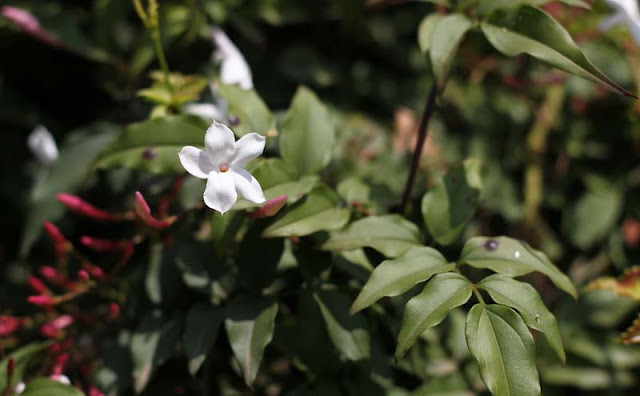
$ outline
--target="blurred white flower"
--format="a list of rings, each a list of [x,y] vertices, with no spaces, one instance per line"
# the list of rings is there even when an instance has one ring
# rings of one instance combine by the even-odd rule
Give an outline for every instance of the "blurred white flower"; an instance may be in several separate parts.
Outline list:
[[[640,13],[637,0],[605,0],[609,6],[614,9],[614,13],[607,17],[600,25],[600,31],[606,31],[622,23],[626,24],[627,28],[632,36],[637,45],[640,45]]]
[[[61,374],[57,374],[51,375],[51,379],[60,383],[68,385],[72,385],[71,384],[70,378],[65,375]]]
[[[185,104],[183,107],[184,112],[190,114],[194,114],[206,119],[213,120],[221,122],[226,120],[227,116],[227,103],[223,100],[218,100],[211,103],[195,103]]]
[[[216,57],[222,60],[220,79],[225,84],[237,84],[243,89],[248,90],[253,88],[252,76],[250,68],[242,54],[225,33],[224,31],[217,27],[212,27],[212,39],[217,48],[215,54]]]
[[[245,199],[256,204],[265,202],[264,194],[259,183],[244,167],[248,162],[262,154],[265,144],[265,137],[255,133],[246,134],[236,142],[233,133],[226,125],[214,121],[205,134],[205,151],[192,146],[183,147],[179,154],[180,161],[187,172],[196,177],[208,180],[203,196],[205,204],[209,207],[222,213],[231,209],[237,200],[238,194]]]
[[[58,149],[54,138],[47,128],[41,125],[34,129],[28,137],[27,142],[28,146],[40,163],[46,166],[50,165],[58,159]]]
[[[17,395],[22,394],[24,391],[26,387],[25,383],[21,381],[17,383],[14,388],[14,393]]]

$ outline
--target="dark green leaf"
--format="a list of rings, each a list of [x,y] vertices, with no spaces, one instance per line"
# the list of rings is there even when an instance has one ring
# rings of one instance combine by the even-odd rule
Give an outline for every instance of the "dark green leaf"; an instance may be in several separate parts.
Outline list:
[[[463,166],[459,166],[453,169],[446,175],[422,198],[422,212],[425,223],[430,233],[439,244],[446,245],[453,243],[458,237],[477,209],[478,201],[480,194],[479,183],[474,177],[474,173],[477,173],[477,162],[468,162]]]
[[[219,94],[228,102],[228,113],[232,116],[237,117],[239,124],[232,127],[233,131],[240,137],[251,132],[258,133],[262,135],[266,135],[268,131],[274,128],[274,118],[270,111],[258,94],[253,90],[245,90],[236,85],[231,85],[219,84],[218,89]]]
[[[540,9],[527,5],[516,8],[502,8],[495,11],[481,25],[482,30],[487,38],[496,49],[508,56],[514,56],[525,53],[569,73],[594,81],[615,92],[628,96],[635,96],[615,83],[591,63],[577,46],[569,34],[557,21]]]
[[[466,326],[466,338],[470,351],[477,361],[482,379],[494,396],[536,396],[541,394],[538,373],[535,364],[535,348],[533,338],[519,315],[509,308],[505,306],[476,304],[468,314]]]
[[[406,352],[427,329],[437,325],[444,320],[450,310],[467,302],[472,293],[471,285],[468,279],[458,273],[442,273],[434,276],[426,285],[421,293],[409,300],[405,307],[401,329],[398,338],[398,343],[395,355],[399,360]]]
[[[275,318],[278,311],[278,304],[269,298],[246,295],[240,295],[227,305],[227,318],[225,322],[226,333],[235,356],[239,363],[244,376],[245,384],[251,386],[255,379],[266,347],[271,341],[273,337]]]
[[[451,68],[456,51],[466,32],[473,27],[473,22],[464,15],[455,13],[445,16],[436,23],[431,34],[431,44],[429,48],[429,52],[434,75],[439,88],[442,90],[447,79]]]
[[[176,264],[174,251],[165,247],[163,243],[158,242],[150,246],[149,263],[145,279],[145,289],[150,300],[155,304],[166,304],[177,298],[180,292],[180,272]]]
[[[320,308],[327,328],[330,339],[338,349],[347,359],[355,361],[369,358],[370,352],[370,339],[365,318],[361,314],[353,316],[349,316],[349,310],[350,300],[347,296],[336,291],[323,291],[313,295]]]
[[[422,245],[418,228],[412,223],[397,215],[388,215],[386,216],[372,216],[351,223],[346,229],[332,234],[330,238],[321,248],[325,250],[335,251],[352,250],[364,247],[370,247],[379,251],[387,257],[396,257],[405,253],[410,247]]]
[[[7,388],[7,366],[10,357],[16,362],[16,367],[12,378],[11,385],[14,386],[23,379],[24,371],[27,364],[34,355],[42,351],[52,343],[48,341],[45,342],[28,344],[13,352],[0,361],[0,390]]]
[[[327,231],[342,228],[348,221],[351,213],[348,209],[340,207],[340,200],[336,193],[327,187],[322,185],[313,189],[306,198],[283,210],[272,224],[264,231],[263,236],[268,237],[301,236],[308,235],[314,232],[321,231]]]
[[[267,223],[263,221],[258,221],[252,225],[244,236],[238,250],[236,261],[238,267],[240,280],[249,290],[260,290],[268,286],[272,282],[279,262],[284,250],[284,239],[280,238],[275,239],[263,238],[261,236]]]
[[[209,126],[208,122],[196,116],[190,115],[182,115],[157,118],[133,124],[127,127],[110,146],[101,153],[97,166],[101,168],[115,168],[122,167],[147,171],[153,173],[181,173],[185,172],[179,160],[178,153],[183,147],[188,145],[202,148],[204,144],[204,135]]]
[[[567,276],[563,273],[549,260],[545,254],[532,248],[527,244],[521,241],[506,237],[476,237],[471,239],[465,244],[461,254],[460,261],[477,268],[486,268],[498,273],[513,277],[524,275],[533,271],[537,271],[547,275],[556,286],[576,298],[577,294],[575,288]]]
[[[494,274],[482,280],[476,287],[486,290],[496,303],[512,307],[518,311],[528,326],[543,333],[547,341],[552,349],[563,362],[566,358],[556,320],[552,313],[547,309],[537,291],[530,285],[526,283],[517,281],[504,275],[498,274]]]
[[[384,261],[376,267],[371,276],[354,302],[351,308],[351,315],[366,308],[383,297],[396,296],[405,292],[417,284],[426,280],[436,274],[452,270],[456,265],[448,262],[438,251],[429,247],[412,247],[403,255],[397,258]]]
[[[224,317],[222,309],[214,307],[208,304],[200,303],[196,303],[189,311],[186,318],[185,329],[183,337],[183,341],[185,353],[189,362],[189,370],[191,374],[195,376],[203,363],[215,342]]]
[[[295,167],[299,175],[305,175],[312,174],[326,166],[330,160],[335,139],[336,130],[331,117],[325,105],[319,100],[315,94],[306,88],[300,87],[293,98],[290,108],[282,124],[280,136],[280,152],[283,159]]]
[[[24,396],[83,396],[83,393],[76,387],[58,382],[49,378],[44,377],[42,378],[38,378],[28,383],[24,391],[19,395]]]

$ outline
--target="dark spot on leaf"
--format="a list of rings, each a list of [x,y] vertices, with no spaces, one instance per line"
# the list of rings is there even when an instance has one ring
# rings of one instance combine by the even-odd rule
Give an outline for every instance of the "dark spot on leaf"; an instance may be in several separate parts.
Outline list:
[[[489,251],[495,251],[499,246],[499,245],[498,241],[490,239],[484,243],[484,248]]]
[[[238,117],[234,115],[230,114],[228,117],[228,121],[231,127],[232,126],[236,126],[240,124],[240,121]]]
[[[142,154],[142,158],[146,160],[150,160],[156,157],[158,154],[156,150],[150,147],[146,149],[145,149]]]

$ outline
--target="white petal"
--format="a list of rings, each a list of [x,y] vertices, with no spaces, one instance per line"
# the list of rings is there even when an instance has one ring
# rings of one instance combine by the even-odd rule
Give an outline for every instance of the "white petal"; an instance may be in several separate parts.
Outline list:
[[[222,172],[217,172],[213,171],[209,175],[206,188],[203,196],[205,204],[212,209],[219,211],[220,213],[224,213],[233,207],[237,200],[234,177],[232,171]]]
[[[248,201],[259,204],[266,201],[263,191],[258,181],[250,173],[243,169],[231,169],[228,173],[232,173],[235,181],[235,188],[239,195]]]
[[[63,384],[70,385],[71,383],[70,379],[66,375],[60,374],[61,375],[56,375],[52,376],[52,378],[53,380]]]
[[[607,31],[620,24],[626,22],[626,15],[622,12],[615,12],[606,18],[600,23],[599,28],[600,31]]]
[[[636,45],[640,46],[640,18],[636,18],[632,19],[627,20],[627,26],[636,44]]]
[[[206,119],[213,120],[223,120],[225,117],[225,113],[220,108],[213,104],[205,103],[192,103],[190,104],[186,104],[183,108],[185,113],[194,114]]]
[[[637,0],[605,0],[608,5],[613,8],[623,11],[629,15],[633,15],[638,13],[638,7]]]
[[[234,158],[232,161],[230,166],[236,168],[243,168],[246,163],[262,154],[265,146],[265,137],[256,133],[250,133],[245,135],[236,142],[236,153]]]
[[[42,126],[38,126],[32,131],[27,140],[27,144],[38,160],[44,165],[48,165],[56,161],[58,157],[58,148],[52,135],[46,127]]]
[[[211,163],[217,169],[222,165],[229,165],[235,154],[235,138],[233,133],[226,125],[213,121],[212,125],[207,129],[205,136],[205,148]]]
[[[212,39],[217,48],[217,57],[222,58],[221,75],[221,81],[226,84],[239,84],[242,89],[253,89],[253,84],[251,71],[245,59],[239,50],[221,29],[214,27],[212,30]]]
[[[26,387],[25,383],[21,381],[15,385],[14,390],[15,394],[17,394],[18,395],[23,393]]]
[[[179,153],[179,158],[182,165],[186,171],[197,178],[206,179],[208,175],[214,168],[209,159],[206,152],[192,146],[184,146]]]

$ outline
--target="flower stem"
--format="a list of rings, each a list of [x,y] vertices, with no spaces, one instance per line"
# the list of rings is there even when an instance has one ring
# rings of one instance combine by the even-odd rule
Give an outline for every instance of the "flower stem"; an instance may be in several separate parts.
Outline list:
[[[405,215],[419,166],[421,156],[428,132],[428,124],[435,108],[436,100],[438,93],[437,85],[434,83],[429,94],[422,116],[418,131],[418,138],[414,150],[410,172],[405,187],[400,207],[400,214]]]
[[[473,292],[475,296],[482,305],[486,305],[484,299],[481,294],[477,288],[473,283],[471,286]]]

